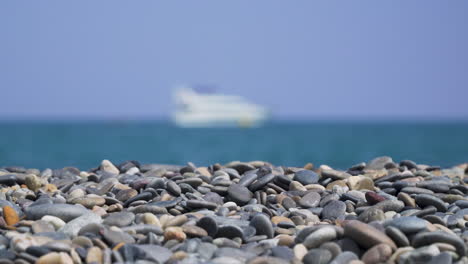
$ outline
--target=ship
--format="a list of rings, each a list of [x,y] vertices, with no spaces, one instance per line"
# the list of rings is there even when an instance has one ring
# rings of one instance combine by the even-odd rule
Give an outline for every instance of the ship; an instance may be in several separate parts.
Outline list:
[[[175,89],[173,96],[175,110],[172,116],[174,123],[178,126],[187,128],[196,127],[257,127],[263,124],[269,118],[269,111],[264,107],[253,103],[240,96],[220,94],[215,92],[211,89],[196,89],[190,86],[182,86]]]

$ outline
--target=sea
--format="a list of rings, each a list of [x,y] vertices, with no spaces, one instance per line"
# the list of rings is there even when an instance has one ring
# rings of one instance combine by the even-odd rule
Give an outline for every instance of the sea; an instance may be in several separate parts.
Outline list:
[[[73,166],[85,170],[97,167],[103,159],[108,159],[117,164],[126,160],[137,160],[142,163],[174,164],[183,165],[190,161],[198,166],[206,166],[216,163],[223,164],[232,161],[246,161],[263,160],[276,165],[295,166],[301,167],[308,163],[312,163],[316,166],[323,164],[339,169],[346,169],[357,163],[366,162],[378,156],[390,156],[397,162],[408,158],[418,163],[449,167],[468,161],[468,121],[446,121],[273,121],[257,128],[180,128],[166,120],[113,121],[87,120],[61,121],[54,120],[26,121],[5,120],[0,122],[0,167],[9,166],[22,166],[27,168],[52,169]]]

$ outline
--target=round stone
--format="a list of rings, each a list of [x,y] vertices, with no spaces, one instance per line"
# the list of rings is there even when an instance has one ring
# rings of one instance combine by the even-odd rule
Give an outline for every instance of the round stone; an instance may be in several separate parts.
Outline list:
[[[85,227],[87,225],[92,223],[97,224],[101,224],[102,220],[100,216],[90,212],[87,213],[74,219],[69,222],[58,231],[66,234],[71,237],[75,237],[79,232],[81,228]]]
[[[404,202],[405,205],[411,207],[416,207],[416,204],[414,200],[411,196],[406,193],[402,192],[400,192],[397,196],[397,198],[403,202]]]
[[[283,207],[287,210],[291,209],[292,208],[296,208],[296,203],[293,199],[289,197],[285,197],[282,201],[282,203],[281,203]]]
[[[328,203],[323,209],[321,213],[322,218],[325,219],[333,220],[340,219],[344,219],[345,214],[346,210],[346,205],[343,201],[333,200]]]
[[[392,211],[399,212],[404,209],[404,204],[402,201],[396,200],[385,200],[383,201],[378,203],[373,207],[380,209],[385,212]]]
[[[307,248],[314,248],[324,243],[332,240],[336,238],[337,234],[335,228],[329,226],[325,226],[313,232],[307,236],[303,243]]]
[[[169,180],[166,185],[167,189],[171,194],[175,196],[179,196],[181,193],[181,188],[173,181]]]
[[[369,249],[361,258],[364,263],[382,263],[386,262],[388,258],[392,255],[392,249],[389,245],[385,244],[378,244]]]
[[[133,213],[129,212],[115,212],[117,213],[112,213],[110,214],[104,219],[103,224],[110,226],[115,226],[122,227],[130,225],[134,220],[135,219],[135,215]]]
[[[435,231],[433,232],[423,232],[416,234],[412,240],[412,246],[416,248],[423,246],[428,245],[439,242],[443,243],[447,243],[453,245],[457,249],[457,253],[461,256],[465,256],[466,252],[466,246],[462,239],[455,235],[442,231]]]
[[[327,264],[331,261],[332,257],[332,255],[330,251],[323,249],[312,249],[304,256],[302,260],[304,264]]]
[[[124,202],[132,198],[139,194],[138,193],[136,190],[132,189],[125,189],[123,190],[118,191],[115,197],[117,199],[120,201]]]
[[[380,209],[373,207],[371,207],[367,209],[359,215],[358,220],[367,223],[374,221],[381,221],[385,220],[385,216],[383,211]]]
[[[27,187],[31,190],[35,192],[41,187],[42,183],[40,179],[40,178],[33,174],[28,174],[25,179],[25,183]]]
[[[437,210],[441,212],[445,212],[447,211],[447,207],[445,203],[440,199],[433,195],[425,194],[417,194],[415,198],[415,202],[422,208],[426,207],[427,206],[431,206],[431,205],[437,208]]]
[[[392,226],[388,226],[387,228],[386,226],[385,232],[396,244],[399,247],[406,247],[410,245],[409,241],[405,234],[403,232],[396,228]]]
[[[349,186],[350,190],[364,190],[362,189],[369,190],[373,190],[374,188],[374,184],[373,180],[367,177],[363,176],[352,176],[347,179],[347,185]]]
[[[224,225],[219,228],[216,236],[219,237],[225,237],[230,239],[239,238],[243,239],[243,232],[241,228],[237,226],[233,225]]]
[[[58,253],[54,252],[52,252],[42,256],[38,259],[37,258],[36,264],[45,264],[56,263],[69,264],[73,263],[73,261],[71,257],[67,254],[63,252]]]
[[[301,170],[296,172],[293,178],[294,181],[297,181],[304,185],[313,184],[317,183],[319,179],[319,175],[313,171],[309,170]]]
[[[266,215],[262,214],[256,214],[252,219],[250,222],[250,226],[254,227],[256,230],[256,234],[259,235],[266,235],[268,239],[269,238],[272,238],[274,234],[274,231],[271,223],[269,219]]]
[[[305,208],[309,208],[316,207],[319,205],[321,197],[319,193],[315,192],[309,192],[309,193],[302,197],[299,201],[299,205]]]
[[[14,210],[12,206],[7,205],[3,207],[3,216],[7,225],[11,226],[14,225],[20,221],[19,217],[15,209]]]
[[[182,229],[185,234],[190,237],[204,237],[208,235],[207,231],[204,229],[200,227],[193,225],[185,225],[181,227],[183,228]]]
[[[412,216],[407,216],[409,217],[403,217],[395,218],[388,222],[386,225],[395,227],[401,231],[406,234],[416,233],[423,230],[427,228],[427,221],[424,220],[420,218]]]
[[[396,245],[388,236],[372,226],[355,220],[352,220],[347,222],[344,226],[344,235],[352,239],[357,243],[363,247],[367,249],[379,244],[383,243],[389,245],[392,249],[396,249]]]
[[[205,201],[197,200],[191,200],[187,201],[187,206],[194,209],[198,209],[202,208],[212,210],[216,209],[218,205],[215,203]]]
[[[27,219],[36,220],[41,218],[46,215],[54,216],[59,218],[66,222],[78,217],[89,212],[86,208],[80,206],[67,204],[44,204],[40,205],[30,206],[25,209],[26,213]]]
[[[105,199],[102,197],[97,195],[89,194],[88,196],[75,198],[74,199],[70,201],[70,203],[75,204],[80,204],[86,207],[87,208],[92,208],[95,206],[101,206],[105,204]]]
[[[332,262],[329,263],[332,264],[348,264],[352,261],[355,260],[359,260],[358,256],[354,253],[350,251],[345,251],[343,252],[334,258]]]
[[[377,194],[378,193],[372,192],[366,192],[365,195],[365,197],[367,201],[370,205],[373,205],[383,201],[387,199],[386,198]]]
[[[102,264],[103,262],[103,253],[101,249],[99,247],[95,246],[90,248],[89,247],[88,252],[86,258],[86,263],[95,263]]]
[[[229,186],[228,191],[228,195],[229,199],[239,205],[244,205],[248,203],[251,199],[253,195],[251,191],[248,188],[243,186],[239,184],[233,184]]]
[[[289,261],[291,261],[294,257],[294,252],[289,247],[283,246],[276,246],[271,249],[272,253],[272,256],[288,260]]]
[[[268,174],[263,176],[259,178],[249,186],[249,190],[250,190],[254,192],[261,189],[269,183],[273,181],[275,179],[275,175],[271,173]]]
[[[215,236],[218,231],[218,226],[216,222],[212,217],[206,216],[198,220],[198,221],[196,225],[202,228],[207,231],[207,234],[212,237],[216,237]]]

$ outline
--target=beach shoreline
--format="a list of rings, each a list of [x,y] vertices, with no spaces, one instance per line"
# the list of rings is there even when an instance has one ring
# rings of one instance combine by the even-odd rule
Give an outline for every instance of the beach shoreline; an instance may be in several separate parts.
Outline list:
[[[126,161],[117,165],[105,159],[97,167],[85,170],[73,167],[40,170],[15,166],[0,168],[0,205],[2,212],[0,219],[0,257],[9,263],[143,263],[380,263],[415,263],[424,259],[431,263],[468,263],[467,251],[468,231],[468,162],[447,168],[416,163],[410,160],[395,161],[390,157],[384,156],[340,170],[327,165],[315,166],[309,162],[302,167],[274,165],[263,161],[235,162],[199,167],[192,163],[181,165],[141,164],[137,161]]]

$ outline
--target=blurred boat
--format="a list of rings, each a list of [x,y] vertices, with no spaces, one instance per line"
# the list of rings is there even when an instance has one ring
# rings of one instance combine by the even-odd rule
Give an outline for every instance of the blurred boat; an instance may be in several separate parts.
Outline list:
[[[268,111],[262,106],[249,102],[241,96],[226,95],[212,92],[201,92],[189,87],[180,87],[175,90],[174,95],[175,111],[172,117],[176,125],[183,127],[253,127],[261,125],[268,117]]]

